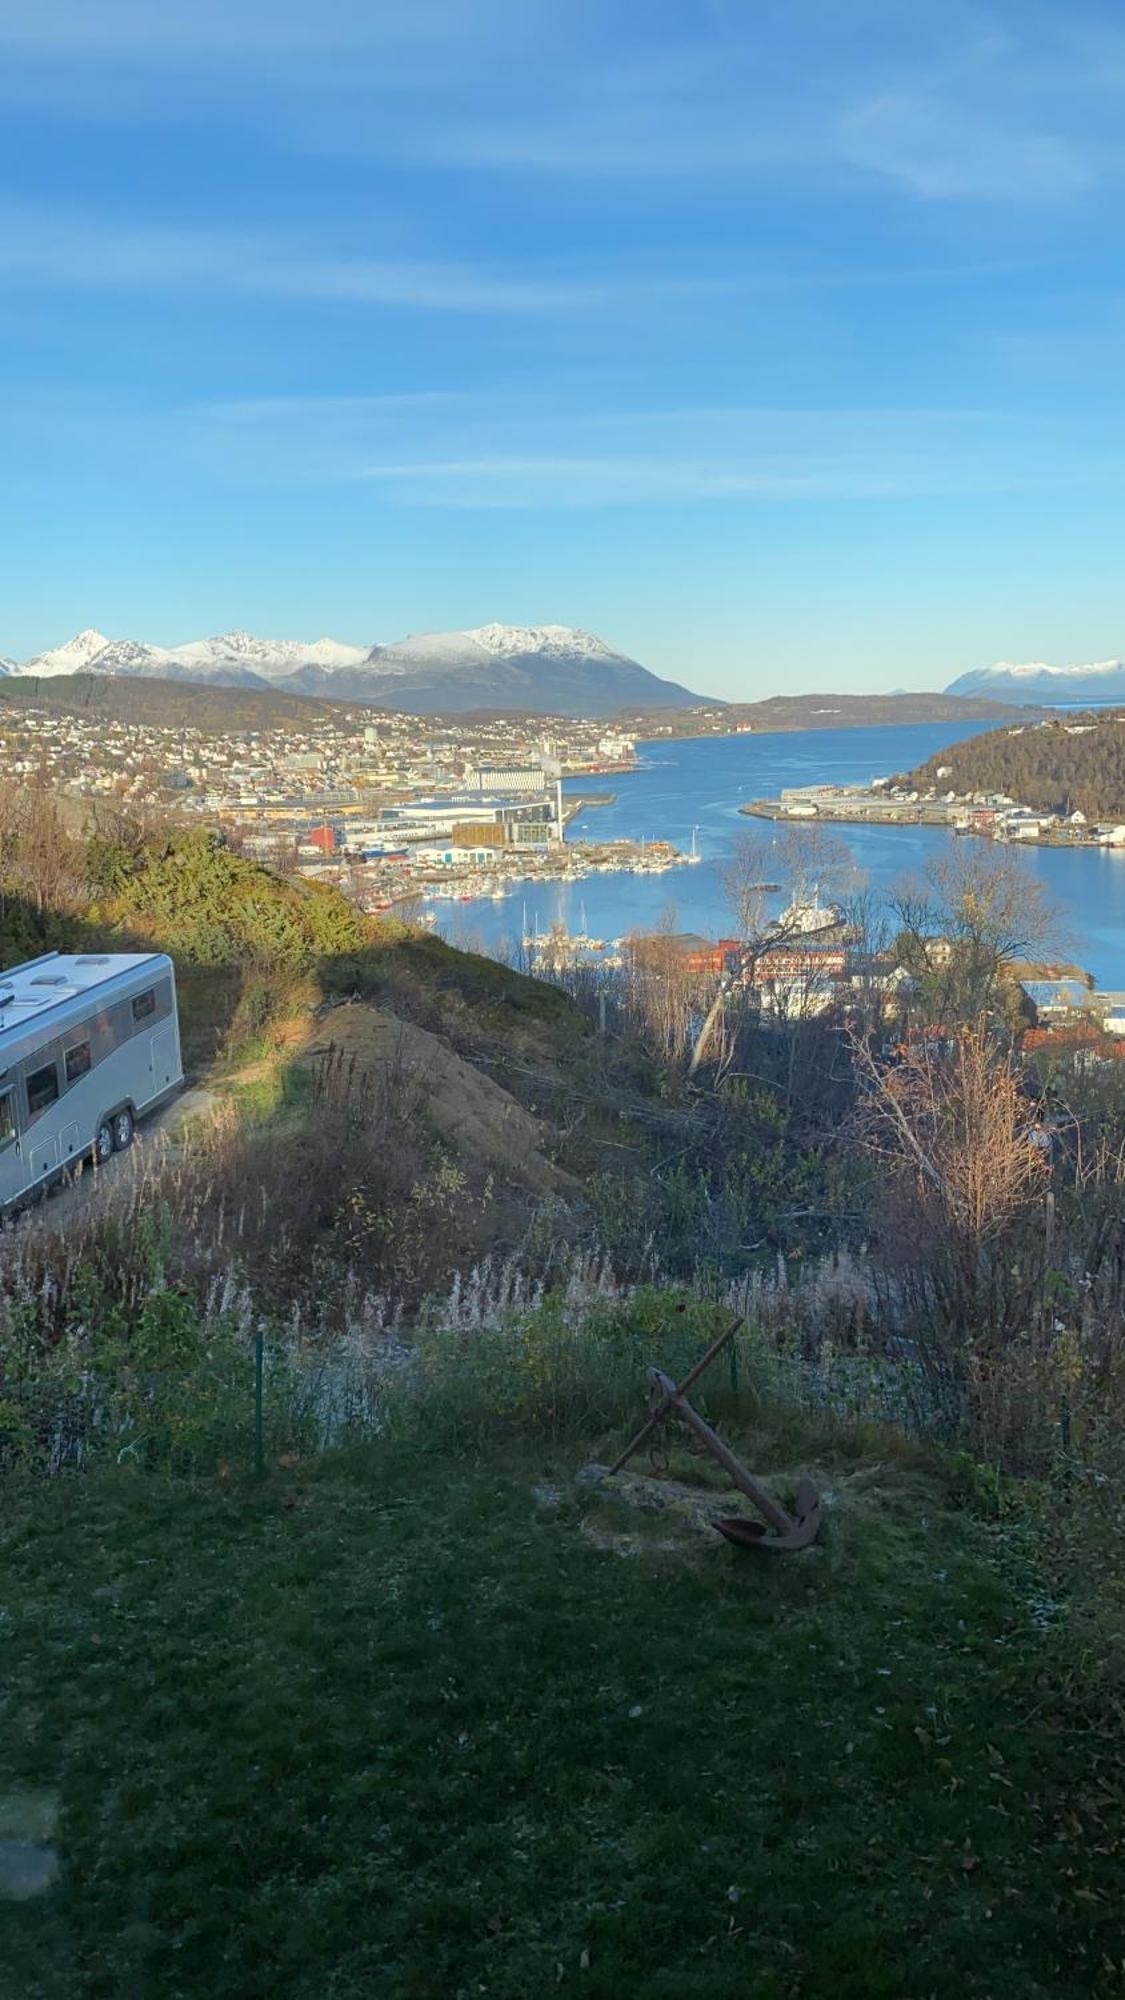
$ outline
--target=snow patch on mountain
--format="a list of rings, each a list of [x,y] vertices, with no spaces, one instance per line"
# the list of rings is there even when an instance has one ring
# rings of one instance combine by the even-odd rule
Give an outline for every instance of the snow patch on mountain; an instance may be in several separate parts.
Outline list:
[[[44,652],[16,669],[19,673],[49,677],[85,671],[109,643],[105,635],[89,627],[60,646]]]
[[[91,630],[11,671],[22,674],[104,673],[247,687],[272,687],[284,692],[379,704],[414,713],[464,712],[492,708],[532,713],[609,714],[627,707],[690,706],[703,699],[677,683],[660,678],[589,631],[560,625],[520,626],[493,623],[463,631],[413,634],[390,645],[358,646],[325,637],[312,642],[263,638],[238,630],[168,648],[133,640],[111,640]]]
[[[211,667],[238,663],[266,676],[291,672],[305,664],[336,668],[357,666],[367,657],[370,647],[344,643],[325,637],[312,642],[258,638],[244,631],[235,631],[169,649],[166,657],[185,666]]]
[[[1119,658],[1105,661],[1083,664],[1053,665],[1043,662],[1029,662],[1021,663],[999,662],[986,671],[995,676],[1009,676],[1013,678],[1033,678],[1046,675],[1064,678],[1072,678],[1115,673],[1125,669],[1125,662]]]
[[[944,692],[958,695],[1005,694],[1014,699],[1040,698],[1046,701],[1116,700],[1125,697],[1125,658],[1080,664],[1055,665],[1041,661],[1018,662],[1000,661],[989,667],[972,670],[952,681]]]
[[[541,655],[548,658],[568,658],[578,653],[587,658],[620,659],[626,657],[613,649],[595,635],[583,630],[555,624],[527,627],[491,623],[459,635],[475,642],[487,651],[499,656],[526,656]]]

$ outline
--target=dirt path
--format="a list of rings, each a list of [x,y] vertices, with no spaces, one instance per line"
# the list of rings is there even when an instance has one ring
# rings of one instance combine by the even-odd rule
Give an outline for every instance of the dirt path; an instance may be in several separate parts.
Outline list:
[[[12,1228],[28,1229],[40,1224],[53,1228],[65,1223],[80,1210],[86,1215],[109,1202],[114,1193],[168,1159],[182,1139],[183,1130],[192,1119],[212,1113],[220,1101],[217,1091],[201,1085],[188,1088],[138,1125],[131,1147],[98,1166],[87,1162],[72,1179],[59,1183],[41,1200],[13,1219]]]
[[[99,1167],[87,1164],[74,1179],[58,1186],[14,1222],[16,1228],[54,1230],[81,1216],[84,1221],[174,1164],[188,1127],[236,1104],[238,1091],[291,1061],[310,1070],[329,1060],[338,1066],[345,1090],[366,1084],[377,1094],[382,1090],[408,1094],[422,1117],[463,1163],[475,1162],[500,1180],[541,1195],[572,1188],[574,1180],[550,1160],[544,1149],[547,1135],[542,1123],[493,1078],[458,1055],[442,1038],[386,1009],[359,1002],[345,1002],[292,1022],[276,1054],[222,1074],[213,1082],[194,1083],[138,1127],[131,1147]]]

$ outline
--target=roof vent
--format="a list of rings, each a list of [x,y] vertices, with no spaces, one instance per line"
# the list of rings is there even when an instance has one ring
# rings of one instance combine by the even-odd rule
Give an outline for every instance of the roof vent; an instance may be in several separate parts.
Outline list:
[[[63,988],[69,983],[65,975],[38,975],[29,983],[34,986],[40,987]]]
[[[108,955],[79,955],[74,962],[79,966],[94,966],[109,964]]]

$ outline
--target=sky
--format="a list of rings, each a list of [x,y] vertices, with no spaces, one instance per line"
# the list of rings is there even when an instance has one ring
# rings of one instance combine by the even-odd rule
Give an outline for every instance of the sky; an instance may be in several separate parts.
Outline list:
[[[1125,19],[1119,7],[902,0],[473,0],[2,0],[0,7],[0,656],[24,658],[84,627],[170,645],[239,626],[270,636],[376,641],[494,621],[575,624],[708,695],[753,699],[781,692],[935,687],[995,659],[1076,662],[1125,654],[1121,545],[1125,518]]]

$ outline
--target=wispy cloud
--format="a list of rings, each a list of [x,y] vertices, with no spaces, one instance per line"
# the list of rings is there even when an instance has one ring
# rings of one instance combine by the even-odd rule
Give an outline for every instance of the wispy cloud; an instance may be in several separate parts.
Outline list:
[[[1088,147],[1047,132],[1008,127],[988,116],[974,116],[939,100],[901,94],[881,96],[850,111],[839,123],[841,151],[851,163],[891,179],[912,193],[931,199],[1001,200],[1032,204],[1067,200],[1096,186],[1102,171]]]
[[[1076,198],[1123,169],[1118,139],[1125,81],[1125,35],[1094,11],[957,0],[929,7],[863,0],[842,11],[835,0],[765,0],[658,6],[640,17],[633,0],[413,0],[197,0],[191,6],[155,5],[149,0],[6,0],[0,11],[0,97],[81,121],[145,120],[181,128],[197,119],[296,150],[395,161],[409,166],[658,184],[738,182],[763,186],[770,175],[802,189],[826,185],[861,199],[882,185],[930,201],[1056,202]]]
[[[58,291],[131,292],[207,289],[218,294],[471,313],[526,313],[565,312],[610,306],[636,296],[664,296],[680,286],[586,275],[558,276],[523,268],[516,272],[462,263],[386,259],[354,254],[327,255],[277,234],[223,229],[201,230],[126,225],[102,218],[10,207],[0,211],[0,273],[9,285]]]
[[[865,500],[1003,489],[1014,476],[1011,434],[1005,423],[978,413],[898,410],[769,410],[704,407],[545,414],[529,400],[479,393],[473,397],[276,399],[210,407],[191,416],[191,446],[238,478],[365,484],[394,497],[399,504],[446,508],[589,508],[621,504],[659,506],[731,501]]]
[[[71,399],[28,392],[13,400],[9,429],[18,444],[26,433],[42,463],[110,464],[132,483],[155,475],[203,481],[208,490],[289,492],[362,489],[399,507],[450,510],[588,510],[623,506],[647,508],[917,500],[1034,486],[1043,460],[1043,440],[1033,427],[974,410],[697,407],[599,408],[545,403],[543,396],[495,387],[461,391],[438,386],[400,393],[247,397],[161,407],[95,397]]]
[[[1055,202],[1083,194],[1123,166],[1115,137],[1121,106],[1122,69],[1109,64],[1104,35],[1073,33],[1042,10],[1023,9],[1010,31],[992,13],[956,2],[940,10],[898,8],[870,0],[846,13],[813,1],[798,17],[767,2],[761,10],[714,8],[708,32],[582,67],[513,102],[486,101],[435,122],[419,105],[397,136],[408,156],[479,168],[667,182],[732,175],[761,184],[768,174],[807,190],[831,178],[835,192],[862,192],[871,175],[927,200]]]

